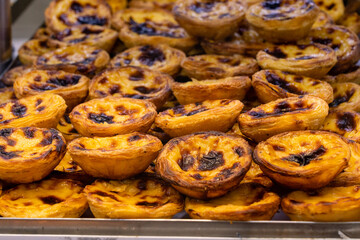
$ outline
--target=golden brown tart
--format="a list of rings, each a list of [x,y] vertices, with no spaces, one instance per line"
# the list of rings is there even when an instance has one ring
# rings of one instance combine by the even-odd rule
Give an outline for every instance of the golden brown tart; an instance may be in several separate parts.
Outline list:
[[[201,200],[187,197],[185,201],[185,210],[191,218],[198,219],[226,220],[235,221],[266,220],[270,220],[279,208],[280,202],[280,197],[276,194],[272,192],[268,192],[265,188],[259,185],[250,183],[241,183],[238,188],[219,198],[207,200]]]
[[[339,187],[327,187],[309,192],[297,191],[290,193],[282,199],[281,204],[282,209],[291,220],[298,221],[311,221],[330,222],[353,221],[360,221],[360,194],[359,190],[360,186],[356,185],[357,186]]]
[[[239,126],[242,133],[257,142],[263,141],[270,137],[283,132],[292,131],[312,129],[319,129],[322,125],[328,113],[328,104],[323,100],[317,97],[309,96],[301,96],[299,97],[292,97],[283,99],[279,99],[256,107],[245,113],[240,114],[238,118]]]
[[[106,0],[107,4],[110,6],[112,13],[114,13],[118,11],[126,8],[127,6],[127,0]]]
[[[57,165],[65,154],[66,146],[65,141],[59,132],[53,129],[45,129],[39,128],[28,127],[24,128],[4,128],[0,130],[0,179],[12,183],[28,183],[40,180],[47,176]]]
[[[27,97],[17,100],[10,101],[0,104],[0,129],[4,128],[15,127],[34,127],[51,128],[55,128],[59,120],[63,115],[67,107],[63,98],[57,95],[50,93],[45,93],[39,95]]]
[[[37,58],[42,55],[51,51],[56,50],[58,46],[54,45],[50,45],[48,39],[33,39],[26,42],[19,48],[18,52],[18,56],[21,63],[27,66],[30,66],[36,63]]]
[[[45,27],[40,27],[35,33],[33,37],[36,39],[48,39],[52,33],[52,32],[49,28]]]
[[[223,133],[217,132],[200,132],[170,140],[164,147],[160,153],[156,161],[156,171],[165,180],[172,184],[175,189],[188,196],[203,199],[219,197],[236,187],[243,178],[250,167],[252,161],[250,145],[244,139]]]
[[[83,171],[79,165],[73,160],[69,152],[70,151],[66,151],[65,155],[64,156],[57,166],[54,169],[55,171],[59,171],[68,173],[83,172]]]
[[[186,56],[182,51],[175,49],[163,44],[153,45],[138,46],[128,49],[121,53],[116,55],[110,62],[109,65],[110,67],[114,67],[135,66],[144,68],[148,68],[152,70],[159,71],[170,75],[174,75],[178,73],[180,69],[181,62]]]
[[[360,34],[360,16],[358,13],[354,12],[353,13],[349,13],[343,16],[338,22],[339,24],[344,26],[350,30],[357,34]]]
[[[330,84],[326,82],[311,78],[297,75],[289,74],[289,73],[276,70],[263,70],[256,73],[252,76],[252,85],[256,92],[258,99],[264,103],[276,100],[277,99],[297,96],[302,95],[308,95],[318,97],[324,100],[328,103],[331,103],[333,100],[333,90]]]
[[[304,44],[312,43],[316,43],[326,45],[334,50],[337,58],[337,62],[331,70],[332,73],[342,73],[346,71],[350,68],[359,60],[360,56],[360,42],[358,37],[356,34],[345,27],[341,26],[333,25],[328,25],[318,28],[312,29],[306,39],[300,41],[298,42]]]
[[[324,121],[322,129],[325,130],[329,131],[334,132],[351,140],[358,142],[360,142],[360,114],[354,111],[344,111],[338,110],[340,111],[331,111]]]
[[[28,72],[32,70],[32,68],[25,66],[22,65],[11,69],[4,74],[1,79],[1,80],[4,84],[8,86],[12,86],[17,78]]]
[[[220,131],[225,132],[229,130],[234,124],[244,105],[240,101],[236,100],[222,99],[224,100],[208,100],[201,102],[184,105],[179,105],[175,107],[159,113],[156,118],[155,121],[156,126],[161,128],[165,132],[172,137],[176,137],[200,131]]]
[[[299,45],[287,44],[289,45],[279,45],[275,47],[266,49],[258,52],[256,59],[261,68],[265,69],[269,69],[285,71],[295,74],[307,76],[315,78],[320,78],[327,74],[330,70],[337,62],[337,58],[334,50],[327,46],[319,44]]]
[[[185,51],[189,50],[196,45],[197,41],[195,38],[190,36],[176,21],[173,15],[167,11],[160,9],[141,9],[131,8],[117,12],[113,17],[112,25],[115,29],[120,30],[119,37],[128,48],[139,45],[158,44],[166,44],[172,47]]]
[[[49,38],[49,43],[52,44],[63,47],[68,45],[81,44],[92,46],[103,49],[109,52],[112,48],[116,41],[118,36],[118,32],[109,28],[93,25],[82,25],[64,29],[59,32],[52,34]]]
[[[0,215],[4,217],[31,218],[78,218],[85,212],[88,207],[86,196],[82,193],[83,187],[80,183],[69,179],[47,179],[37,183],[23,184],[17,186],[4,192],[0,198]]]
[[[184,29],[191,35],[198,37],[207,39],[220,40],[229,36],[236,32],[245,15],[245,5],[243,1],[237,0],[185,0],[183,1],[177,1],[172,10],[175,18]]]
[[[140,218],[170,218],[177,213],[182,211],[184,207],[184,201],[181,195],[169,185],[159,178],[144,175],[136,178],[128,179],[120,181],[116,181],[98,180],[84,189],[92,212],[96,218],[113,218],[117,219]]]
[[[149,8],[153,9],[156,8],[160,8],[171,11],[173,8],[173,6],[177,0],[131,0],[129,3],[129,7],[132,8]]]
[[[170,140],[172,138],[167,134],[160,128],[155,125],[155,123],[153,123],[147,133],[148,134],[152,135],[160,139],[163,144],[164,144]]]
[[[360,110],[360,87],[358,84],[352,83],[348,83],[344,82],[346,83],[338,83],[332,84],[332,85],[334,92],[334,101],[329,104],[330,108],[334,110],[358,111]]]
[[[98,136],[102,137],[109,136],[113,136],[119,134],[124,134],[138,131],[141,132],[147,132],[156,117],[156,112],[155,107],[152,103],[145,100],[127,98],[107,97],[106,98],[94,99],[76,106],[70,114],[70,120],[77,131],[82,135],[87,137]]]
[[[14,91],[15,90],[11,87],[6,87],[4,88],[0,88],[0,104],[3,103],[4,103],[11,100],[15,100],[16,98]]]
[[[323,11],[324,11],[332,17],[334,21],[337,21],[343,16],[345,8],[342,0],[314,0],[315,4]]]
[[[136,132],[112,137],[96,138],[78,138],[69,143],[68,148],[71,156],[75,162],[79,164],[82,169],[88,174],[97,178],[118,179],[125,179],[136,175],[144,171],[157,156],[162,147],[161,141],[157,138],[153,136]]]
[[[127,67],[123,67],[108,69],[95,76],[92,80],[89,89],[89,96],[91,99],[96,98],[101,98],[111,96],[139,99],[145,99],[155,104],[158,109],[166,102],[170,95],[170,85],[171,77],[165,74],[159,72],[144,68],[129,66]]]
[[[257,71],[258,71],[258,66],[256,60],[252,58],[246,57],[239,55],[228,56],[220,55],[211,55],[202,55],[192,56],[188,57],[182,61],[181,66],[183,69],[183,74],[192,78],[198,79],[199,80],[216,79],[235,76],[242,75],[251,75]]]
[[[36,95],[46,92],[56,94],[62,97],[65,101],[69,109],[71,109],[80,103],[86,98],[88,91],[88,87],[90,79],[85,76],[77,74],[73,74],[62,71],[50,70],[33,70],[17,78],[14,84],[14,90],[17,97],[21,98],[29,96]]]
[[[64,114],[60,119],[57,126],[56,127],[57,130],[61,132],[61,133],[64,137],[66,141],[66,142],[70,142],[74,139],[81,137],[81,136],[74,127],[71,122],[70,118],[68,114]]]
[[[255,29],[260,35],[263,38],[270,42],[281,43],[295,41],[305,37],[308,33],[316,19],[319,10],[312,0],[284,0],[282,1],[264,1],[253,5],[248,8],[246,14],[246,19]]]
[[[262,170],[261,171],[260,166],[253,161],[249,170],[241,182],[241,184],[246,183],[253,183],[258,184],[266,188],[271,188],[273,185],[273,183],[270,178],[266,176]]]
[[[351,155],[350,149],[340,136],[336,134],[324,131],[309,131],[303,131],[287,132],[272,137],[258,144],[255,149],[253,154],[255,162],[259,164],[261,169],[265,174],[278,183],[289,188],[296,189],[316,189],[325,186],[335,178],[347,165]]]
[[[48,52],[38,57],[35,64],[37,68],[45,69],[50,70],[61,70],[72,73],[78,73],[87,75],[91,76],[103,69],[108,63],[110,59],[109,54],[105,51],[101,49],[95,47],[77,44],[69,46],[60,48],[53,51]]]
[[[111,21],[111,11],[109,7],[104,0],[57,0],[51,2],[45,12],[45,22],[48,28],[49,28],[54,32],[58,32],[63,30],[69,27],[87,24],[93,25],[106,26],[110,26]]]
[[[181,105],[182,104],[186,104],[204,101],[206,100],[225,99],[233,99],[242,100],[251,86],[251,81],[249,77],[245,76],[241,76],[229,77],[221,79],[213,80],[204,80],[200,81],[182,76],[183,77],[175,77],[171,85],[173,93]]]
[[[336,83],[353,82],[359,84],[360,84],[360,61],[358,61],[358,62],[346,71],[346,72],[338,74],[330,74],[323,77],[322,79],[330,83]]]
[[[316,19],[313,25],[312,24],[312,28],[316,28],[331,24],[334,24],[334,22],[331,16],[325,12],[320,10]]]

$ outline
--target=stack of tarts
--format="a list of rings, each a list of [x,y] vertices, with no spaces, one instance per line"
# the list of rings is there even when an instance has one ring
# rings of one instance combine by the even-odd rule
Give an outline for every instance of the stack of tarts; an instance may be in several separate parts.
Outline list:
[[[360,114],[360,42],[358,37],[360,18],[356,13],[345,13],[342,1],[282,0],[273,1],[207,0],[133,0],[128,3],[124,0],[53,0],[45,12],[46,27],[38,30],[33,38],[19,49],[19,58],[23,65],[12,69],[3,76],[0,92],[0,178],[2,190],[0,197],[0,215],[6,217],[81,217],[88,207],[96,218],[171,218],[184,209],[190,218],[238,221],[270,220],[280,208],[292,220],[317,221],[360,221]]]

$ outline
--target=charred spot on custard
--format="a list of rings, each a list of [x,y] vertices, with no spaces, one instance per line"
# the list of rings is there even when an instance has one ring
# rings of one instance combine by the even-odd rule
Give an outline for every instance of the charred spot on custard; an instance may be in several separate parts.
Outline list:
[[[128,109],[125,107],[121,105],[120,105],[116,107],[115,108],[116,112],[117,110],[118,115],[131,115],[138,112],[138,110],[136,109]]]
[[[35,107],[36,105],[36,107],[40,105],[43,101],[42,99],[37,99],[36,102]]]
[[[24,105],[18,102],[15,102],[11,108],[11,111],[13,115],[20,118],[24,116],[25,115],[27,111],[27,107]]]
[[[183,34],[177,34],[173,31],[169,31],[168,29],[160,30],[159,30],[155,28],[156,24],[153,24],[151,21],[147,20],[146,21],[142,23],[138,23],[134,21],[132,17],[130,17],[128,24],[131,31],[140,35],[155,36],[161,36],[173,38],[180,38],[184,37]],[[178,28],[178,25],[172,24],[167,24],[167,26],[165,27],[172,28]]]
[[[97,17],[99,16],[93,15],[89,15],[85,16],[80,16],[77,18],[77,22],[81,24],[85,24],[96,25],[103,26],[107,24],[108,20],[107,18]]]
[[[147,181],[144,179],[140,179],[137,184],[137,188],[142,191],[148,190],[147,189]]]
[[[149,67],[154,65],[155,62],[161,62],[165,60],[165,56],[162,50],[158,48],[151,46],[147,45],[140,48],[141,54],[138,58],[139,61],[143,64],[149,66]]]
[[[243,148],[239,146],[235,146],[233,149],[236,154],[240,157],[242,157],[245,153],[245,152],[244,148]]]
[[[189,176],[197,180],[202,180],[203,178],[199,173],[195,173],[197,174],[193,174]]]
[[[195,12],[199,14],[199,13],[206,12],[206,13],[211,12],[215,4],[215,2],[196,2],[192,4],[189,7],[190,10]]]
[[[274,10],[280,8],[282,3],[282,0],[266,0],[268,1],[263,1],[261,5],[262,5],[263,8],[270,10]]]
[[[290,83],[280,77],[276,74],[275,74],[268,71],[265,73],[266,79],[270,84],[276,85],[288,92],[300,95],[302,95],[306,93],[302,91],[297,88]]]
[[[134,81],[139,81],[144,80],[144,75],[143,71],[139,70],[136,70],[136,71],[130,74],[129,79],[129,80]]]
[[[190,156],[192,155],[187,154],[183,154],[181,159],[178,162],[178,164],[183,171],[187,171],[194,165],[195,161],[194,157]]]
[[[81,76],[79,75],[66,75],[63,77],[57,77],[51,78],[46,82],[52,84],[59,86],[66,86],[78,84],[78,83],[81,78]]]
[[[53,205],[63,202],[64,200],[52,195],[51,196],[41,197],[39,197],[40,199],[44,204]]]
[[[153,207],[157,207],[161,205],[162,204],[158,202],[154,202],[140,201],[142,202],[137,202],[136,205],[138,206]]]
[[[237,161],[236,163],[234,163],[232,167],[228,168],[225,168],[223,169],[218,173],[216,178],[219,179],[224,179],[228,178],[232,175],[234,174],[234,169],[238,168],[239,164]]]
[[[339,112],[338,114],[337,112],[336,122],[336,126],[340,129],[348,132],[352,131],[357,128],[356,127],[355,114],[350,112],[345,112],[343,113]]]
[[[26,128],[23,129],[23,130],[25,137],[30,139],[34,138],[34,137],[36,130],[35,128],[26,127]]]
[[[267,49],[264,50],[264,52],[277,58],[287,58],[287,54],[283,52],[280,48],[276,47],[273,50]]]
[[[204,171],[208,171],[213,170],[223,165],[224,165],[223,153],[221,152],[212,150],[208,153],[202,156],[200,160],[199,159],[199,164],[197,170]]]
[[[134,136],[130,136],[127,140],[130,142],[137,141],[141,139],[141,136],[137,135],[132,135]]]
[[[273,149],[276,151],[285,151],[285,147],[284,147],[277,145],[272,145]]]
[[[89,113],[88,115],[88,119],[89,119],[96,123],[103,124],[101,123],[106,123],[110,124],[114,123],[113,120],[114,116],[109,116],[104,113],[97,114],[95,113]]]
[[[158,88],[148,88],[144,86],[136,86],[138,87],[134,87],[134,91],[135,90],[143,94],[148,94],[155,93],[161,90]]]
[[[116,84],[114,85],[112,85],[109,89],[109,94],[111,94],[112,95],[120,92],[120,86]]]
[[[98,190],[92,193],[93,194],[98,195],[104,197],[106,197],[112,199],[116,201],[120,201],[114,196],[115,195],[109,194],[108,193]]]
[[[303,111],[308,109],[308,108],[304,106],[304,102],[300,100],[294,104],[295,106],[296,107],[291,106],[286,100],[281,102],[280,102],[275,105],[273,112],[268,113],[261,109],[260,109],[256,111],[253,110],[247,113],[248,114],[254,118],[261,118],[269,116],[276,116],[291,112],[299,111]]]
[[[291,154],[287,157],[281,159],[283,160],[298,163],[300,167],[301,166],[305,166],[309,164],[310,164],[311,161],[316,159],[325,154],[327,150],[324,146],[321,145],[321,146],[317,148],[317,149],[310,152],[304,152],[297,154]]]
[[[354,95],[355,91],[355,89],[350,89],[345,92],[345,95],[341,95],[335,98],[334,101],[329,104],[330,107],[336,107],[345,102],[348,102],[353,95]]]
[[[70,9],[72,10],[76,13],[81,13],[83,10],[83,6],[79,3],[75,1],[71,3]]]
[[[0,136],[3,137],[8,137],[13,133],[13,129],[11,128],[7,128],[5,129],[1,129],[0,132]]]
[[[4,159],[9,160],[13,158],[19,157],[21,155],[18,155],[24,151],[16,151],[6,152],[5,150],[5,146],[0,146],[0,157]]]

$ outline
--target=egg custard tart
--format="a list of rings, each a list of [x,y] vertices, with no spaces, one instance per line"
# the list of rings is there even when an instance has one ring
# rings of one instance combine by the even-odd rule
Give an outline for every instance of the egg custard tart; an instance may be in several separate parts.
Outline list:
[[[64,114],[60,119],[56,128],[57,130],[61,132],[61,133],[64,137],[66,141],[66,142],[70,142],[74,139],[81,137],[81,136],[73,126],[71,122],[70,118],[68,114]]]
[[[57,95],[50,93],[45,93],[39,95],[27,97],[17,100],[10,101],[0,104],[0,129],[4,128],[15,127],[34,127],[51,128],[55,128],[59,120],[63,115],[67,107],[63,98]]]
[[[280,71],[276,70],[263,70],[256,73],[252,76],[252,85],[256,92],[258,98],[261,102],[266,103],[277,99],[297,96],[302,95],[309,95],[321,98],[330,104],[333,100],[333,90],[330,84],[324,81],[317,80],[312,78],[295,75]]]
[[[38,39],[48,39],[52,33],[52,32],[49,28],[45,27],[40,27],[35,33],[33,37],[33,38]]]
[[[111,218],[116,219],[143,218],[170,218],[177,213],[182,211],[184,207],[184,200],[182,196],[168,184],[161,179],[149,176],[144,174],[136,178],[128,179],[120,181],[110,180],[98,180],[91,185],[86,186],[84,193],[85,192],[92,212],[96,218]]]
[[[266,176],[262,170],[261,171],[260,166],[253,161],[249,170],[241,182],[241,184],[246,183],[252,183],[259,184],[266,188],[269,188],[273,186],[273,183],[270,178]]]
[[[336,83],[332,85],[334,93],[334,101],[329,104],[330,108],[335,110],[356,111],[360,111],[360,85],[353,83]]]
[[[313,25],[312,24],[312,28],[316,28],[331,24],[334,24],[334,22],[331,16],[329,15],[325,12],[320,10],[316,19]]]
[[[12,183],[27,183],[40,180],[47,176],[57,165],[65,154],[66,146],[65,141],[59,132],[53,129],[45,129],[39,128],[28,127],[24,128],[5,128],[0,130],[0,179]]]
[[[153,123],[151,127],[148,131],[147,134],[153,135],[154,136],[160,139],[162,143],[165,143],[167,142],[172,138],[167,134],[160,128],[155,125],[155,123]]]
[[[353,65],[353,66],[343,73],[337,74],[332,74],[330,71],[329,75],[324,76],[322,79],[330,83],[338,83],[353,82],[359,84],[360,84],[360,61],[357,62],[357,63]]]
[[[192,219],[206,219],[219,220],[238,221],[263,220],[271,220],[273,216],[279,208],[280,202],[280,197],[276,194],[268,191],[263,187],[259,185],[250,183],[243,184],[240,184],[238,188],[219,198],[207,200],[201,200],[187,197],[185,201],[185,210]]]
[[[184,51],[188,51],[197,44],[197,40],[186,32],[176,21],[173,15],[167,11],[160,9],[141,9],[132,8],[123,10],[116,13],[113,18],[113,26],[120,31],[119,37],[128,48],[139,45],[158,44],[166,44],[170,46]]]
[[[127,134],[110,137],[100,138],[78,138],[69,143],[68,149],[73,160],[78,163],[83,170],[88,174],[97,178],[118,179],[123,179],[131,177],[144,171],[157,156],[162,147],[161,141],[157,138],[153,136],[135,132]]]
[[[29,96],[41,94],[41,93],[45,92],[57,94],[62,97],[65,101],[69,109],[71,109],[80,103],[86,98],[90,79],[82,75],[77,74],[73,74],[62,71],[48,70],[33,70],[17,78],[14,84],[14,90],[17,97],[21,98]]]
[[[83,172],[83,171],[79,165],[73,160],[69,152],[70,151],[67,151],[63,158],[55,168],[54,170],[57,171],[68,173]]]
[[[175,81],[172,82],[171,87],[173,93],[181,105],[182,104],[186,104],[204,101],[206,100],[225,99],[233,99],[242,100],[251,86],[251,81],[249,77],[245,76],[237,76],[233,77],[229,77],[221,79],[211,80],[205,80],[199,81],[195,79],[191,79],[187,82],[182,82],[183,78],[174,78]]]
[[[18,56],[21,63],[27,66],[31,66],[36,63],[37,58],[42,55],[51,51],[55,50],[55,49],[60,46],[54,45],[50,45],[48,39],[33,39],[26,42],[19,48],[18,52]]]
[[[200,131],[220,131],[225,132],[229,130],[234,124],[244,105],[240,101],[236,100],[222,99],[224,100],[208,100],[201,102],[193,103],[185,105],[179,105],[175,107],[159,113],[156,118],[155,121],[156,126],[159,127],[172,137],[176,137]]]
[[[17,78],[28,72],[32,70],[32,68],[25,66],[22,65],[11,69],[4,74],[0,80],[6,85],[8,86],[12,86]]]
[[[171,11],[172,10],[174,5],[177,0],[131,0],[129,3],[129,7],[132,8],[148,8],[152,9],[161,8],[165,10]]]
[[[95,76],[92,80],[89,89],[89,94],[90,98],[102,98],[108,96],[124,97],[138,99],[145,99],[155,104],[158,109],[164,104],[170,95],[170,85],[171,77],[165,74],[159,72],[144,68],[129,66],[127,67],[123,67],[108,69]]]
[[[183,69],[183,74],[188,76],[199,80],[216,79],[235,76],[242,75],[251,75],[258,70],[258,66],[255,59],[238,55],[229,56],[217,55],[198,55],[188,57],[182,61],[181,66]]]
[[[121,10],[125,9],[126,8],[128,3],[127,4],[127,0],[106,0],[107,3],[110,7],[113,14],[118,11]]]
[[[82,135],[87,137],[98,136],[103,137],[129,133],[138,131],[141,132],[147,132],[153,123],[157,113],[155,107],[152,103],[145,100],[127,98],[107,97],[106,98],[94,99],[76,106],[69,115],[72,123],[76,130]]]
[[[344,4],[342,0],[314,0],[315,4],[319,7],[320,10],[324,11],[331,16],[334,21],[338,21],[344,14],[345,9]]]
[[[265,174],[278,183],[286,187],[294,189],[316,189],[325,186],[335,178],[347,165],[351,155],[350,148],[339,135],[324,131],[309,131],[303,131],[287,132],[272,137],[258,144],[254,151],[254,161],[259,164],[261,169]]]
[[[295,41],[305,37],[308,33],[316,19],[319,10],[312,0],[280,0],[278,1],[263,1],[253,5],[248,8],[246,14],[246,19],[264,39],[270,42],[281,43]]]
[[[283,132],[300,130],[319,129],[322,125],[328,113],[328,104],[323,100],[317,97],[309,96],[302,96],[298,97],[292,97],[283,99],[279,99],[256,107],[245,113],[240,114],[238,118],[239,126],[242,133],[257,142],[263,141],[272,136]]]
[[[313,29],[312,29],[306,39],[299,41],[299,43],[306,43],[304,44],[312,43],[316,43],[326,45],[334,50],[337,58],[337,62],[333,68],[331,69],[331,73],[342,73],[350,68],[359,60],[360,56],[360,42],[358,36],[353,32],[345,27],[341,26],[333,25],[329,25]]]
[[[343,111],[339,110],[337,111],[331,111],[324,121],[322,129],[328,131],[334,132],[351,140],[358,142],[360,142],[360,114],[356,112],[352,111]]]
[[[100,26],[90,25],[83,25],[79,26],[75,26],[70,28],[67,28],[59,32],[52,34],[49,38],[49,43],[64,47],[68,45],[81,44],[88,45],[103,49],[109,52],[112,48],[116,41],[118,36],[118,32],[109,28],[104,27]]]
[[[290,217],[291,220],[298,221],[308,221],[331,222],[354,221],[360,221],[360,185],[355,186],[339,187],[327,187],[309,192],[299,191],[295,191],[290,193],[282,199],[281,204],[282,209],[286,215]]]
[[[110,67],[114,67],[135,66],[145,68],[162,72],[170,75],[174,75],[178,73],[180,69],[181,62],[186,56],[182,51],[175,49],[163,44],[162,45],[152,45],[138,46],[128,49],[121,53],[116,55],[109,63]]]
[[[103,69],[108,63],[110,59],[109,54],[105,51],[91,46],[76,44],[65,47],[59,48],[53,51],[48,52],[38,57],[35,64],[37,68],[45,69],[50,70],[61,70],[72,73],[78,73],[91,76]]]
[[[191,35],[207,39],[220,40],[226,38],[235,32],[244,18],[245,12],[245,6],[243,1],[237,0],[186,0],[182,1],[178,1],[173,8],[173,13],[175,18],[184,29]]]
[[[74,26],[88,24],[92,25],[107,26],[109,27],[111,22],[111,11],[109,7],[104,0],[57,0],[51,2],[45,12],[45,22],[48,28],[49,28],[54,32],[58,32],[63,30],[66,28]]]
[[[4,192],[0,198],[0,215],[4,217],[31,218],[78,218],[85,212],[88,207],[86,196],[82,193],[83,187],[81,183],[68,179],[48,179],[40,182],[25,184],[21,184]]]
[[[15,100],[16,98],[14,91],[12,87],[7,87],[3,88],[0,88],[0,104],[3,103],[4,103],[11,100]]]
[[[338,22],[340,25],[344,26],[358,35],[359,33],[360,35],[360,16],[358,13],[354,12],[355,13],[350,13],[343,16]]]
[[[290,73],[307,76],[315,78],[320,78],[327,74],[330,70],[337,62],[337,58],[334,50],[327,46],[319,44],[299,45],[287,44],[289,45],[279,45],[275,47],[266,49],[258,52],[256,59],[261,68],[265,69],[269,69],[285,71]]]

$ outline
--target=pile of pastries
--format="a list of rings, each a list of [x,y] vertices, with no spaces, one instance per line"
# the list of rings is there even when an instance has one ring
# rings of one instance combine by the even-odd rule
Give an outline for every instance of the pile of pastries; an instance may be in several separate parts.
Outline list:
[[[0,177],[3,192],[0,196],[0,215],[4,217],[81,217],[88,207],[96,218],[170,218],[184,209],[191,218],[227,220],[270,220],[280,208],[292,220],[319,221],[360,221],[360,56],[360,17],[356,12],[360,5],[353,1],[346,7],[341,0],[131,0],[53,0],[45,12],[46,28],[41,28],[19,50],[20,65],[3,74],[0,92]]]

